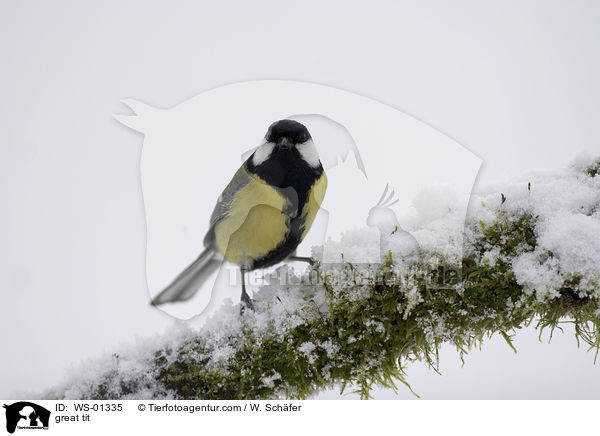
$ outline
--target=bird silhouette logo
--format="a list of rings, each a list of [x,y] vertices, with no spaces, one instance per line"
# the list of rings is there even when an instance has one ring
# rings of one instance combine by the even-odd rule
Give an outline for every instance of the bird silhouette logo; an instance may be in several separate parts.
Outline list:
[[[407,211],[419,188],[430,183],[446,184],[470,194],[482,161],[450,138],[418,120],[392,107],[354,93],[314,83],[277,80],[260,80],[230,84],[205,91],[171,108],[158,108],[134,99],[122,100],[133,113],[114,116],[120,123],[144,135],[140,163],[140,171],[146,226],[146,276],[150,299],[154,299],[201,254],[205,236],[210,228],[211,209],[238,167],[254,153],[263,153],[265,128],[277,120],[295,120],[306,126],[311,135],[327,178],[327,192],[310,229],[292,255],[306,258],[321,249],[325,260],[328,254],[328,240],[336,240],[345,230],[365,226],[364,217],[379,231],[380,252],[413,240],[392,218],[393,229],[389,231],[390,201],[383,201],[373,208],[373,195],[386,181],[395,187],[395,208]],[[189,319],[200,314],[206,316],[218,308],[224,299],[239,301],[241,275],[237,265],[222,261],[188,304],[162,304],[159,308],[177,318]],[[293,204],[293,195],[283,194]],[[286,209],[285,213],[292,217],[293,211]],[[250,273],[249,282],[252,288],[253,278]]]

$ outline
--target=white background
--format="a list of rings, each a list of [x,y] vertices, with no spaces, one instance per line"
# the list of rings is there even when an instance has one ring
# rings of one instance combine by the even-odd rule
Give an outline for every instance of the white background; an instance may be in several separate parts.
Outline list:
[[[498,435],[515,434],[520,435],[543,434],[548,435],[585,434],[596,427],[597,401],[587,401],[520,402],[516,408],[514,402],[503,401],[469,402],[438,401],[434,402],[407,402],[381,401],[377,402],[301,401],[149,401],[145,402],[133,401],[117,402],[43,401],[38,404],[51,411],[48,434],[73,435],[105,435],[116,431],[122,434],[133,429],[138,434],[148,435],[207,433],[225,430],[227,434],[262,435],[280,435],[284,429],[286,435],[305,435],[307,427],[317,429],[320,434],[374,434],[389,433],[391,422],[408,434],[442,434],[481,435],[483,428],[486,435]],[[89,412],[89,422],[82,422],[81,415],[78,422],[67,421],[55,422],[57,417],[72,416],[78,414],[73,410],[76,404],[85,404],[99,409],[119,404],[123,406],[123,412]],[[198,407],[211,405],[211,409],[229,407],[246,407],[246,411],[177,412],[165,410],[151,411],[150,403],[160,406]],[[267,405],[294,405],[301,408],[294,412],[283,412],[267,411]],[[66,412],[56,412],[57,404],[66,405]],[[249,412],[251,405],[262,407],[259,412]],[[17,430],[16,434],[27,434],[29,430]],[[140,403],[146,407],[144,411],[137,410]],[[0,425],[4,426],[4,417],[0,417]],[[435,420],[430,419],[433,413],[437,416]]]
[[[520,402],[517,408],[514,402],[503,401],[469,402],[438,401],[425,403],[384,401],[377,402],[301,401],[149,401],[145,402],[133,401],[117,402],[43,401],[38,404],[51,411],[48,434],[73,435],[102,435],[120,430],[119,434],[132,429],[139,434],[161,435],[166,434],[185,434],[226,430],[227,434],[262,435],[280,435],[283,428],[288,435],[305,435],[307,427],[318,429],[320,434],[381,434],[390,430],[390,420],[406,434],[443,434],[480,435],[485,428],[485,435],[576,434],[585,434],[596,427],[597,401]],[[246,411],[225,411],[195,412],[159,410],[151,411],[150,402],[156,406],[203,407],[246,407]],[[97,407],[98,412],[88,411],[89,421],[67,421],[55,422],[57,417],[73,416],[77,414],[74,410],[76,404]],[[267,405],[282,406],[291,404],[299,408],[296,412],[267,411]],[[113,407],[118,404],[122,404],[122,412],[101,412],[102,408]],[[65,412],[56,412],[58,403],[68,408]],[[260,411],[250,412],[251,405],[261,407]],[[17,434],[27,434],[28,430],[17,430]],[[144,412],[137,409],[141,403],[145,406]],[[0,425],[4,426],[4,418],[0,417]],[[435,420],[430,419],[433,413],[437,416]]]
[[[68,366],[144,336],[163,331],[173,319],[148,306],[144,267],[145,229],[139,174],[142,137],[114,121],[110,114],[124,111],[118,100],[130,96],[159,107],[170,107],[207,89],[237,81],[274,78],[317,82],[361,94],[403,110],[454,138],[484,160],[478,185],[531,170],[563,167],[580,151],[600,153],[600,62],[600,4],[592,1],[426,2],[304,2],[287,4],[260,1],[223,3],[124,1],[103,3],[22,1],[0,3],[0,246],[0,327],[3,350],[0,377],[0,398],[24,391],[37,392],[60,381]],[[414,364],[408,371],[412,387],[425,398],[600,398],[600,378],[591,354],[577,348],[571,330],[557,332],[550,345],[538,343],[535,331],[520,331],[516,338],[517,356],[498,337],[488,341],[480,351],[473,351],[462,369],[456,352],[448,348],[441,353],[443,377]],[[402,388],[397,396],[391,391],[378,392],[377,398],[414,398]],[[320,397],[337,398],[333,391]]]

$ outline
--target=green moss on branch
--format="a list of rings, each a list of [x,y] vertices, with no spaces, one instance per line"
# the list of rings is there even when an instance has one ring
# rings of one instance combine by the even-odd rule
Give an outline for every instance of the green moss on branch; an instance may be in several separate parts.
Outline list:
[[[160,347],[144,362],[145,372],[125,373],[117,355],[111,368],[75,395],[94,399],[138,397],[164,397],[208,399],[307,398],[325,388],[353,386],[366,399],[375,385],[396,388],[398,383],[408,385],[404,370],[410,361],[424,361],[437,371],[439,347],[446,342],[455,345],[462,356],[486,338],[499,333],[512,348],[511,338],[519,328],[532,325],[541,332],[550,329],[550,334],[563,322],[574,323],[576,338],[597,354],[600,347],[600,312],[598,283],[583,274],[559,273],[560,280],[550,296],[518,283],[513,263],[517,256],[535,252],[541,264],[555,255],[550,251],[538,253],[539,217],[527,211],[506,213],[503,209],[511,199],[502,194],[502,202],[494,211],[494,219],[488,222],[474,221],[468,227],[469,238],[461,261],[456,265],[437,253],[425,253],[418,262],[401,268],[401,260],[389,255],[387,261],[376,269],[371,265],[320,265],[316,269],[321,280],[314,285],[289,285],[279,294],[267,286],[256,294],[257,315],[249,312],[237,318],[238,326],[216,341],[209,331],[201,330],[180,343]],[[280,305],[286,310],[283,318],[257,322],[258,312],[272,310]],[[285,292],[300,299],[300,303],[287,309],[284,296]],[[595,177],[599,172],[597,163],[585,170],[588,176]],[[59,397],[73,395],[58,391],[48,395]],[[346,273],[352,280],[338,280],[339,273]],[[214,357],[222,352],[224,343],[229,351],[219,358]]]

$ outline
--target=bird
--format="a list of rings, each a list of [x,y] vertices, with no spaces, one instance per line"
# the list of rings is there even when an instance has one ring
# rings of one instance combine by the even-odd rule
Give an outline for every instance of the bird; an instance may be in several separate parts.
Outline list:
[[[287,260],[312,262],[311,258],[296,256],[296,249],[308,232],[324,199],[327,187],[327,178],[311,135],[305,125],[291,119],[284,119],[272,123],[265,134],[264,141],[245,161],[219,196],[209,221],[209,228],[204,239],[204,249],[197,258],[151,301],[153,305],[190,300],[209,277],[225,261],[238,265],[241,271],[242,285],[241,302],[243,307],[254,308],[252,300],[246,291],[245,274],[252,270],[266,268]]]

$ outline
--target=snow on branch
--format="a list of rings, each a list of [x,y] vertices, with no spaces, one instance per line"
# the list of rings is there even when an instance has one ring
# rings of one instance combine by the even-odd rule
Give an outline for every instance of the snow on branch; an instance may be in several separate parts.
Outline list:
[[[90,363],[70,374],[66,382],[44,394],[48,398],[106,399],[135,398],[229,399],[306,398],[325,388],[353,386],[366,398],[373,386],[395,387],[399,382],[408,385],[403,368],[412,360],[425,361],[436,370],[438,350],[442,343],[453,343],[462,354],[496,332],[510,344],[516,329],[531,324],[538,329],[554,329],[561,322],[574,322],[577,341],[586,344],[597,355],[600,344],[600,160],[580,158],[567,169],[530,176],[472,196],[466,224],[448,208],[440,215],[426,220],[412,232],[420,244],[420,255],[406,263],[391,244],[385,263],[378,265],[344,262],[334,265],[320,263],[312,272],[296,277],[296,284],[265,284],[254,295],[256,308],[241,315],[239,306],[228,301],[202,328],[194,330],[182,323],[162,335]],[[345,234],[340,241],[327,243],[342,254],[366,249],[359,230]],[[458,241],[451,235],[456,226],[466,226],[464,240]],[[279,275],[294,273],[285,266],[278,270]]]

